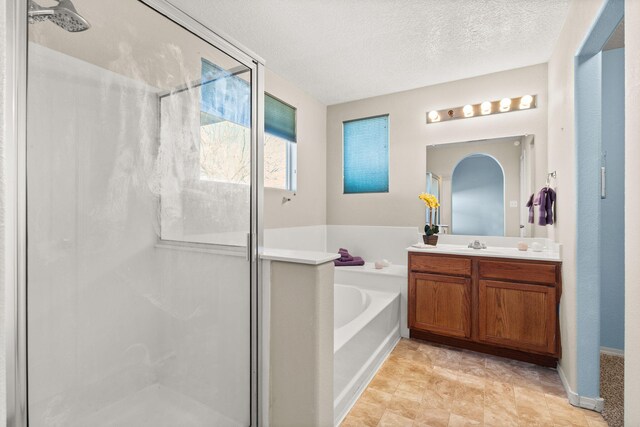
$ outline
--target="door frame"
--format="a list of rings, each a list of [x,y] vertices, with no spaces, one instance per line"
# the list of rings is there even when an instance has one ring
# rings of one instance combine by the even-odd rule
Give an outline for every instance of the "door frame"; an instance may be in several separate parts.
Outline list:
[[[4,259],[5,268],[3,279],[5,290],[6,376],[6,427],[27,427],[29,423],[28,401],[27,296],[27,166],[26,162],[27,126],[28,21],[27,16],[28,2],[24,0],[6,0],[7,47],[6,104],[4,115],[6,141],[4,152],[6,170],[7,192],[4,198],[7,208],[5,214]],[[138,0],[208,43],[232,57],[250,69],[252,73],[251,187],[250,232],[247,251],[250,264],[251,366],[247,367],[251,374],[250,398],[251,426],[262,424],[259,414],[262,410],[259,375],[261,358],[260,335],[262,308],[260,303],[262,278],[258,251],[263,245],[263,165],[264,111],[264,60],[259,56],[229,37],[214,31],[165,0]]]
[[[601,411],[604,403],[600,395],[600,294],[601,290],[600,275],[600,245],[599,226],[601,218],[600,207],[600,179],[602,130],[602,50],[611,35],[624,17],[624,0],[606,0],[595,21],[575,55],[575,98],[574,102],[576,122],[576,228],[576,281],[578,288],[576,295],[577,353],[577,390],[569,397],[574,405]]]

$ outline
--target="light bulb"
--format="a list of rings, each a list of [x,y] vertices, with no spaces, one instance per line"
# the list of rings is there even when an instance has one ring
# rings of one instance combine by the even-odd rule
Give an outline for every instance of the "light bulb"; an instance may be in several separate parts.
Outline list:
[[[463,107],[463,113],[465,117],[471,117],[474,115],[473,106],[468,104]]]
[[[492,108],[491,102],[487,101],[483,101],[481,105],[481,113],[484,115],[490,114],[491,112],[491,106]]]
[[[509,111],[511,105],[511,101],[512,102],[510,98],[503,98],[500,102],[500,111],[503,112]]]
[[[432,110],[434,111],[430,111],[428,116],[431,121],[432,122],[436,122],[440,121],[440,117],[438,113],[438,111]]]
[[[533,100],[533,97],[530,95],[526,95],[521,98],[519,108],[522,109],[526,109],[530,108]]]

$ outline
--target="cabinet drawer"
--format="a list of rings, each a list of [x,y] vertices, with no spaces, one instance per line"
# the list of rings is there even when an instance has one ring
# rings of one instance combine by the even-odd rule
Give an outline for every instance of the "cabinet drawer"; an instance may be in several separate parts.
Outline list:
[[[509,280],[540,284],[550,284],[552,285],[556,283],[556,266],[551,264],[535,263],[525,263],[510,261],[479,261],[479,274],[481,279],[492,279]]]
[[[421,255],[411,254],[410,259],[410,267],[411,271],[442,274],[446,275],[469,276],[471,275],[471,260],[467,258],[426,255]]]

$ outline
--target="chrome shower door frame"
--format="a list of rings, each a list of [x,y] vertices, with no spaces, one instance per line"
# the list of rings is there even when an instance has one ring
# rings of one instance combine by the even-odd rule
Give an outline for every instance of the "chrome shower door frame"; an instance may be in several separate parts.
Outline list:
[[[5,210],[4,260],[5,266],[3,280],[5,289],[6,395],[6,427],[28,427],[27,288],[27,170],[26,156],[27,139],[28,5],[26,0],[7,0],[6,8],[7,30],[7,72],[6,76],[7,102],[4,113],[6,142],[4,149],[7,194],[4,198]],[[154,10],[233,58],[251,70],[252,75],[251,168],[251,184],[250,235],[248,251],[250,264],[251,310],[250,330],[251,366],[246,367],[251,371],[250,401],[251,427],[262,424],[259,413],[261,407],[258,378],[261,353],[259,345],[259,319],[262,312],[259,288],[262,282],[258,248],[263,246],[263,175],[264,101],[264,60],[229,37],[214,31],[165,0],[138,0]]]

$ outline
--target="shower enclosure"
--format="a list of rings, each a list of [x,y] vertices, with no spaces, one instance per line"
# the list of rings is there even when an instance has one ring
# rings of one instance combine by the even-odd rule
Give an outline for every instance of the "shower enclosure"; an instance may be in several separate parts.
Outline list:
[[[24,53],[26,62],[24,134],[18,145],[18,211],[20,260],[17,285],[15,406],[8,408],[10,423],[19,426],[257,426],[258,324],[258,287],[257,248],[260,241],[260,169],[262,130],[262,64],[260,58],[222,38],[162,0],[68,0],[43,2],[15,6],[24,9]]]

